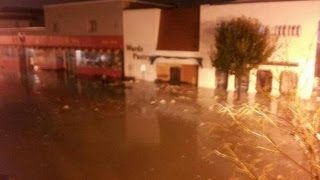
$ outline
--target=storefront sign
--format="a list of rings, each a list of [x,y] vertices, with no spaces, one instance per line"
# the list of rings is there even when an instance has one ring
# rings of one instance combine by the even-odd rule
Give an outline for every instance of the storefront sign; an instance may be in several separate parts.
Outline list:
[[[126,46],[127,51],[132,51],[133,53],[132,52],[132,57],[133,59],[142,60],[148,60],[149,58],[149,56],[144,54],[143,55],[143,51],[144,51],[142,46],[138,45],[139,46],[127,45]]]

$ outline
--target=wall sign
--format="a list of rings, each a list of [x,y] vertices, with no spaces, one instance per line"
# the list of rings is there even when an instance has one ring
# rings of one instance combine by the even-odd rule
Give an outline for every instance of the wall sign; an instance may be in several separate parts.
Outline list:
[[[132,58],[138,60],[148,60],[149,58],[149,56],[144,54],[143,55],[143,51],[144,51],[142,46],[138,45],[139,46],[127,45],[126,46],[127,51],[129,51],[133,52],[132,54]]]
[[[272,34],[280,36],[295,36],[297,37],[301,35],[301,31],[302,31],[301,25],[284,24],[283,25],[267,26],[263,26],[262,25],[261,30],[265,30],[263,29],[268,28]]]

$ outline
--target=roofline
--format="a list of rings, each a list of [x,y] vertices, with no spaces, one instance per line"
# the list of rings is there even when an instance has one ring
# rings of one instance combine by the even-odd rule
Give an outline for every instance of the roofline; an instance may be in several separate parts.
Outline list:
[[[54,4],[44,5],[44,9],[54,7],[63,7],[67,6],[82,5],[86,5],[100,3],[115,2],[124,3],[122,2],[137,3],[141,4],[154,5],[160,7],[166,8],[171,7],[175,7],[172,5],[162,3],[150,2],[142,0],[91,0],[93,1],[72,2],[62,3]]]

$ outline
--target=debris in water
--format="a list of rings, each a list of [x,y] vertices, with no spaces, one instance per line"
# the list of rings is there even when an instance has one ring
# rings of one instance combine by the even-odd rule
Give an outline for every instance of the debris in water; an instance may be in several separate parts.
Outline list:
[[[150,103],[151,105],[156,104],[156,101],[151,101]]]
[[[173,98],[170,102],[171,104],[175,104],[176,102]]]
[[[162,104],[166,104],[166,100],[163,99],[159,102]]]
[[[68,105],[64,105],[63,108],[65,110],[69,110],[70,108],[70,106]]]

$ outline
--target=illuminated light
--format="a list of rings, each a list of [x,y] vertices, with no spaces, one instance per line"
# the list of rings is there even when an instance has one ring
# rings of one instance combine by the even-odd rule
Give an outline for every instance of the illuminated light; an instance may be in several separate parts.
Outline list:
[[[36,84],[40,84],[40,82],[41,82],[39,77],[35,74],[34,77],[34,81]]]
[[[106,56],[105,55],[101,55],[100,58],[103,62],[104,61],[106,60]]]
[[[35,71],[37,72],[39,69],[40,68],[36,65],[35,64],[33,68],[34,70]]]
[[[143,72],[147,71],[146,70],[146,65],[144,64],[143,63],[140,67],[140,71]]]
[[[80,65],[80,64],[82,57],[82,51],[80,50],[75,50],[76,64],[79,65]]]

